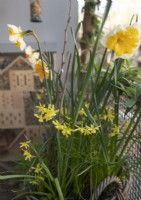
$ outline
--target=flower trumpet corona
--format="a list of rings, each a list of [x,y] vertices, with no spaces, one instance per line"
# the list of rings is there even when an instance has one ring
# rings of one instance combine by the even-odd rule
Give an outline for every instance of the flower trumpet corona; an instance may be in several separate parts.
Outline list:
[[[117,29],[110,33],[104,38],[103,43],[106,48],[111,50],[114,51],[116,59],[117,57],[125,59],[129,58],[133,56],[135,52],[138,48],[140,44],[140,35],[139,26],[136,22],[135,24],[128,26],[124,27],[120,27],[120,25]]]
[[[16,41],[15,45],[16,43],[16,47],[20,48],[21,52],[22,51],[25,49],[26,45],[26,44],[23,39],[24,38],[20,38]]]
[[[44,78],[48,79],[49,77],[49,68],[48,70],[47,65],[44,61],[43,63],[43,67],[42,65],[42,61],[39,59],[36,63],[34,69],[35,74],[38,76],[39,76],[39,77],[42,82]]]

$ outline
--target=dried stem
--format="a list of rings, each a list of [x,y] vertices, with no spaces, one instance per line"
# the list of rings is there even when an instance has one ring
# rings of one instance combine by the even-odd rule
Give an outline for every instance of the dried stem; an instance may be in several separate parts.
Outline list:
[[[69,69],[71,61],[72,55],[71,53],[69,57],[68,64],[65,78],[64,85],[62,92],[61,101],[60,106],[60,110],[62,108],[64,97],[66,86],[66,85],[68,79]]]
[[[66,48],[67,40],[67,32],[68,28],[71,18],[71,10],[72,0],[69,0],[70,3],[69,8],[68,17],[66,26],[64,32],[64,39],[63,50],[61,56],[61,64],[60,77],[61,77],[63,70],[65,62],[64,57],[65,52]]]

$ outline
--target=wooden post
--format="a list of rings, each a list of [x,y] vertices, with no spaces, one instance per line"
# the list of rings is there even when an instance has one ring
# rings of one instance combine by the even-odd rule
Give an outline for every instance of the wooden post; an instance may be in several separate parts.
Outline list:
[[[100,0],[85,0],[84,13],[83,21],[82,24],[83,30],[83,34],[80,42],[81,48],[81,62],[84,68],[85,68],[86,65],[89,59],[90,54],[91,50],[92,47],[94,43],[94,39],[97,33],[98,29],[98,19],[96,15],[95,14],[95,8],[100,4]]]

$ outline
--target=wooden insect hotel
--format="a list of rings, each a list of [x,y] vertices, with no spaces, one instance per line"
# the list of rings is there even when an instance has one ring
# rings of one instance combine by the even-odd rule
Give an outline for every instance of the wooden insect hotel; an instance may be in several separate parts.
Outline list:
[[[32,67],[23,56],[19,56],[10,63],[10,64],[0,71],[0,129],[0,154],[8,151],[16,145],[20,141],[18,140],[23,140],[24,135],[35,143],[38,139],[38,126],[39,126],[37,121],[34,117],[34,109],[32,105],[30,93],[37,93],[41,88],[41,84],[38,78],[34,75]],[[43,142],[45,134],[42,130],[42,137],[40,138]]]

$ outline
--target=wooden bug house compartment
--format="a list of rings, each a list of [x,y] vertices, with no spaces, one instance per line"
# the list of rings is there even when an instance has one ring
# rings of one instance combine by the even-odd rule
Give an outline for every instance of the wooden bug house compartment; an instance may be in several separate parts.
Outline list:
[[[14,147],[19,145],[20,137],[22,142],[24,136],[26,136],[34,142],[36,143],[39,140],[38,135],[39,125],[36,118],[34,116],[34,109],[31,98],[30,91],[34,94],[41,88],[41,83],[37,76],[34,75],[33,68],[24,57],[18,56],[9,64],[0,70],[0,153],[4,152],[5,150],[11,152]],[[40,141],[43,142],[44,138],[45,131],[40,133]],[[8,137],[11,135],[13,139],[10,139],[10,144]]]

